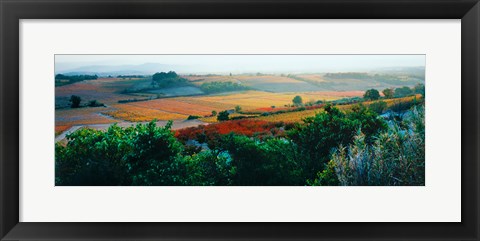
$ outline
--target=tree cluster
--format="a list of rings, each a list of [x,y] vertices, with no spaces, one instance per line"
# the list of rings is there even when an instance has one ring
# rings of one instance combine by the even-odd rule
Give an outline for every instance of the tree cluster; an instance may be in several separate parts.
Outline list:
[[[251,89],[248,87],[237,83],[231,82],[218,82],[214,81],[216,82],[210,82],[204,83],[200,85],[200,89],[206,93],[217,93],[224,92],[239,91]]]
[[[159,88],[164,88],[182,86],[189,85],[189,84],[188,80],[177,75],[177,73],[173,71],[168,71],[170,72],[159,72],[152,75],[152,86],[155,86]]]
[[[59,74],[55,75],[55,86],[60,86],[69,84],[73,84],[73,83],[82,81],[87,80],[94,80],[98,78],[98,76],[96,75],[70,75]]]

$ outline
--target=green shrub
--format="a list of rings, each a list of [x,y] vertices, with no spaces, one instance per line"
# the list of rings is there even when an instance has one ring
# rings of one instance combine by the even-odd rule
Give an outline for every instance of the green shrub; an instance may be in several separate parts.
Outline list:
[[[235,166],[235,175],[232,177],[234,185],[250,186],[253,185],[267,186],[274,185],[300,185],[304,184],[304,180],[301,176],[301,168],[296,160],[295,161],[293,146],[291,142],[285,139],[269,139],[262,142],[257,139],[253,139],[246,136],[231,134],[225,136],[222,140],[222,149],[230,154],[232,159],[232,165]]]
[[[364,99],[369,100],[376,100],[380,98],[380,95],[378,90],[374,89],[370,89],[366,91],[364,95]]]
[[[372,103],[367,107],[369,108],[373,111],[377,113],[378,114],[382,114],[387,108],[387,103],[383,101],[377,101]]]
[[[309,117],[304,120],[305,124],[296,127],[298,128],[288,133],[296,145],[296,151],[298,155],[303,161],[303,169],[306,179],[314,179],[318,171],[323,171],[330,158],[330,152],[341,144],[346,145],[352,142],[354,136],[359,128],[362,128],[368,137],[369,142],[373,140],[373,136],[386,128],[386,123],[374,112],[362,105],[353,106],[352,111],[345,113],[334,107],[329,104],[325,105],[325,112],[318,113],[313,117]]]
[[[81,97],[80,96],[72,95],[70,98],[71,108],[76,108],[80,107],[81,99]]]
[[[218,121],[224,121],[229,120],[229,112],[225,110],[226,111],[222,111],[218,113],[217,118]]]
[[[106,131],[101,131],[90,129],[81,129],[67,136],[68,142],[65,147],[57,143],[55,149],[56,185],[183,185],[185,171],[180,154],[182,150],[182,145],[173,135],[171,131],[171,122],[164,127],[157,127],[153,121],[145,125],[139,124],[134,127],[123,128],[113,125]]]
[[[404,97],[412,95],[413,93],[412,89],[408,88],[410,87],[403,86],[405,87],[397,88],[395,89],[394,93],[394,97],[398,98],[400,97]]]
[[[298,96],[295,96],[292,100],[293,105],[296,106],[302,105],[303,102],[302,97],[297,95]]]
[[[190,120],[197,119],[201,118],[201,116],[191,115],[190,114],[187,118],[187,120]]]
[[[391,88],[387,88],[382,91],[382,92],[384,95],[384,97],[388,99],[393,98],[394,94],[394,90]]]
[[[172,87],[189,85],[190,84],[188,80],[179,76],[174,71],[171,71],[167,72],[162,72],[156,73],[152,75],[152,84],[151,82],[152,87],[165,88]]]
[[[88,102],[87,106],[92,107],[101,107],[105,106],[104,104],[99,102],[95,100],[92,100]]]
[[[217,82],[216,81],[212,82],[204,83],[200,85],[200,89],[205,92],[208,93],[212,93],[229,92],[234,91],[249,90],[250,88],[241,84],[232,82]]]
[[[204,186],[211,186],[209,185],[221,186],[232,185],[232,176],[234,176],[236,171],[235,167],[232,164],[231,158],[227,152],[209,151],[203,151],[193,155],[185,157],[187,165],[187,171],[188,175],[187,177],[189,185]]]

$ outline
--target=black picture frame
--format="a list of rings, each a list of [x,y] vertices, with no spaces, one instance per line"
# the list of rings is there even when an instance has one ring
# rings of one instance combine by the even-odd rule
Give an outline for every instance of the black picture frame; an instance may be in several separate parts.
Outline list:
[[[196,0],[120,0],[116,1],[104,0],[0,0],[1,30],[0,57],[1,89],[0,130],[1,135],[0,144],[0,237],[5,240],[169,240],[361,240],[479,240],[479,124],[480,8],[479,0],[303,0],[299,1],[291,0]],[[19,69],[19,19],[147,19],[189,19],[392,19],[461,19],[461,82],[462,120],[461,135],[462,147],[461,188],[462,222],[458,223],[29,223],[19,222]]]

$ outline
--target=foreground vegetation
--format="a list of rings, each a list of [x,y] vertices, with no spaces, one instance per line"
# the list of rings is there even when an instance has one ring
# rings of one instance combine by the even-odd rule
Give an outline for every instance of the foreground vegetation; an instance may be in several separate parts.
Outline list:
[[[248,120],[237,120],[176,131],[171,130],[171,123],[164,127],[157,127],[154,122],[123,128],[113,125],[105,132],[91,129],[81,129],[67,136],[68,141],[66,145],[56,143],[56,185],[424,185],[424,117],[423,102],[416,99],[413,104],[400,107],[390,115],[382,117],[369,105],[358,104],[347,110],[342,110],[330,104],[325,105],[323,111],[305,119],[303,123],[289,124],[281,122],[271,122]]]

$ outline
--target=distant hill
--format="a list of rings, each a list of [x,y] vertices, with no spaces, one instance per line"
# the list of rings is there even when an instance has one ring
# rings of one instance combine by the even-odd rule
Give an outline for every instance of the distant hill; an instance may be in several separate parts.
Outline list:
[[[175,66],[155,63],[144,63],[146,64],[134,65],[97,65],[85,66],[68,70],[58,71],[54,74],[77,75],[91,75],[106,76],[110,75],[114,76],[121,75],[149,75],[153,74],[157,72],[165,71],[167,72],[174,68],[178,70],[179,66]]]

